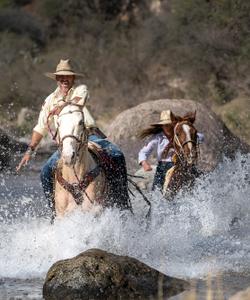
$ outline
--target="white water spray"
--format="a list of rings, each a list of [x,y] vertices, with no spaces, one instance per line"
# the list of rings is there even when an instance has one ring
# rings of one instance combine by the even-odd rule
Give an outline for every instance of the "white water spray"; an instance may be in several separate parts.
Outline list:
[[[150,224],[145,219],[146,209],[142,209],[141,213],[136,212],[135,216],[125,212],[121,213],[117,210],[106,210],[104,214],[97,218],[89,214],[77,212],[61,221],[56,221],[53,226],[43,217],[17,217],[11,220],[9,214],[1,218],[0,241],[0,277],[27,278],[43,278],[50,266],[58,260],[72,257],[90,248],[100,248],[118,254],[132,256],[169,275],[181,277],[200,277],[211,272],[231,270],[237,271],[250,268],[250,221],[249,217],[250,209],[249,203],[250,187],[250,155],[244,156],[238,155],[234,161],[226,159],[213,172],[198,180],[192,193],[184,195],[180,192],[173,202],[167,202],[157,192],[149,196],[152,203],[152,214]],[[26,205],[35,205],[36,198],[25,199]],[[8,202],[1,206],[1,210],[8,210]],[[135,201],[142,201],[139,195]],[[1,203],[5,195],[0,195]],[[19,209],[23,209],[21,200]],[[3,178],[0,185],[5,183]]]

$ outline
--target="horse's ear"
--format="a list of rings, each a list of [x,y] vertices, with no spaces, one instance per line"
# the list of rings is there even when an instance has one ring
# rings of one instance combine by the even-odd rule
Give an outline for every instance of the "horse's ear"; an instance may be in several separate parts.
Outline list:
[[[181,121],[181,117],[176,115],[171,111],[170,114],[171,120],[173,124],[177,124],[176,123]]]
[[[187,121],[191,123],[192,125],[195,121],[196,117],[196,110],[193,112],[188,112],[183,118],[184,121]]]
[[[196,116],[196,109],[195,111],[191,113],[189,118],[189,122],[193,124],[195,122]]]

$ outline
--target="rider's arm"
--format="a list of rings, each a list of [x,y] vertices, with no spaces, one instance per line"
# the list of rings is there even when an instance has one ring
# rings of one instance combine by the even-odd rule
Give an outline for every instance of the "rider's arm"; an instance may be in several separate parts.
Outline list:
[[[138,160],[139,164],[143,166],[144,170],[147,171],[152,170],[150,163],[148,162],[149,156],[150,156],[152,152],[155,148],[157,146],[158,140],[157,136],[153,136],[149,142],[140,150],[138,156]]]
[[[52,118],[48,119],[49,114],[52,109],[51,104],[51,94],[45,101],[40,112],[37,123],[33,130],[43,136],[48,132],[48,122],[50,122],[51,124]]]
[[[43,137],[44,136],[35,131],[33,131],[30,144],[29,145],[27,150],[18,166],[17,165],[16,171],[18,172],[22,167],[23,166],[27,165],[27,164],[30,159],[32,154]]]
[[[16,169],[17,173],[22,167],[23,166],[27,165],[27,164],[31,158],[31,156],[35,149],[37,147],[44,135],[47,131],[47,120],[49,113],[50,108],[49,103],[49,98],[48,96],[44,103],[40,112],[37,124],[34,128],[33,131],[30,144],[21,161],[17,167]]]
[[[82,84],[83,85],[80,85],[76,87],[72,96],[72,100],[74,98],[78,98],[82,100],[84,101],[81,101],[83,106],[84,105],[85,105],[89,99],[89,94],[87,86]]]
[[[87,108],[86,109],[86,105],[83,109],[85,123],[87,128],[96,127],[96,124],[94,119]]]
[[[31,149],[35,150],[38,145],[42,139],[43,137],[44,136],[39,133],[35,131],[33,131],[30,144],[29,143],[29,147],[31,147]]]
[[[77,99],[76,103],[77,103],[81,102],[82,106],[83,104],[84,106],[83,110],[85,123],[87,128],[97,127],[95,121],[93,117],[89,111],[86,107],[86,104],[90,97],[89,98],[89,93],[87,87],[87,86],[82,84],[76,87],[72,96],[72,101],[74,101],[74,99]]]

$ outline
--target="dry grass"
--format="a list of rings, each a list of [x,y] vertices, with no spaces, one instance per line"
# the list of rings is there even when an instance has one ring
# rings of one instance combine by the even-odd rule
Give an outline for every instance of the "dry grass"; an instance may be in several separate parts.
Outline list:
[[[219,115],[228,127],[235,135],[240,136],[243,140],[249,144],[250,144],[250,99],[245,97],[241,97],[243,98],[238,98],[222,106],[218,107],[218,106],[214,108],[215,112]]]
[[[234,107],[232,112],[228,108],[235,96],[249,93],[249,74],[248,44],[244,37],[244,31],[237,31],[237,38],[241,43],[237,44],[234,39],[234,28],[243,25],[250,6],[243,1],[244,9],[239,6],[235,7],[238,15],[231,16],[226,1],[210,4],[191,0],[184,4],[182,0],[170,1],[161,1],[160,10],[157,14],[151,13],[145,1],[123,1],[135,3],[136,10],[127,10],[128,18],[124,21],[120,14],[105,17],[105,13],[109,14],[111,1],[95,1],[95,3],[105,2],[108,6],[102,7],[102,13],[89,1],[83,3],[71,1],[63,4],[58,0],[34,1],[31,8],[13,12],[20,18],[22,27],[31,24],[27,34],[15,27],[4,23],[8,30],[0,32],[0,41],[2,46],[0,51],[1,61],[0,103],[5,107],[11,103],[13,115],[8,117],[9,121],[13,121],[22,107],[30,107],[37,114],[45,98],[54,88],[54,83],[43,76],[45,71],[53,71],[60,58],[72,57],[80,71],[87,75],[84,81],[89,87],[91,98],[89,105],[94,116],[104,128],[118,113],[142,102],[159,98],[188,98],[214,105],[228,126],[238,135],[249,142],[249,118],[245,113],[244,107]],[[220,113],[221,104],[227,113]],[[241,23],[238,23],[238,16],[242,16]],[[77,4],[82,5],[82,9],[76,8]],[[27,13],[31,13],[31,18],[27,19]],[[209,11],[217,14],[208,15]],[[74,10],[81,14],[74,14]],[[188,20],[192,16],[192,23]],[[40,42],[35,38],[40,37]],[[229,28],[227,22],[231,22]],[[41,46],[41,41],[45,46]]]

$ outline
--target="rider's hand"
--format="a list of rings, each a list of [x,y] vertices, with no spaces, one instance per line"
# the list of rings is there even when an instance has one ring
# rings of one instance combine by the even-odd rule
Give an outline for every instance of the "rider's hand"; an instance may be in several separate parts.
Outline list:
[[[63,107],[63,104],[62,106],[58,106],[52,109],[50,112],[51,115],[59,115]]]
[[[27,153],[25,153],[21,161],[17,167],[16,168],[17,173],[22,167],[22,166],[26,166],[29,161],[31,158],[31,154]]]
[[[145,160],[144,162],[143,160],[141,164],[145,172],[146,171],[151,171],[152,169],[151,165]]]

